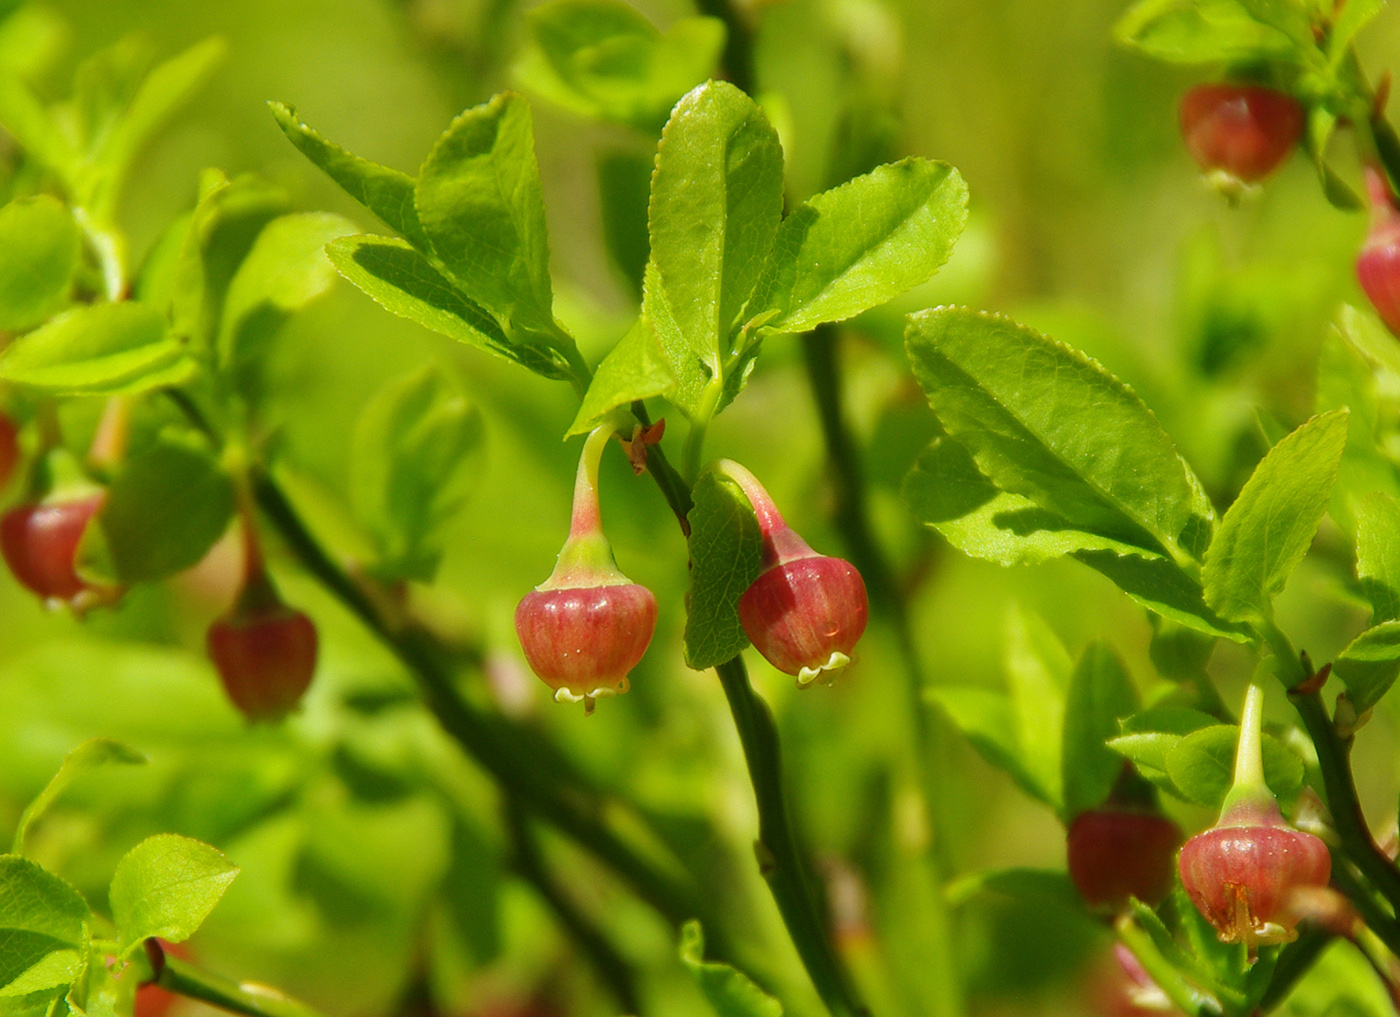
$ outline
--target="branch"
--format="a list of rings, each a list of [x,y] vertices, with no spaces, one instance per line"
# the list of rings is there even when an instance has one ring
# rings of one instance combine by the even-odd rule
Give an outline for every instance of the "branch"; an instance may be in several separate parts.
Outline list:
[[[169,954],[164,954],[154,983],[167,991],[202,1001],[232,1012],[257,1017],[321,1017],[318,1011],[270,987],[257,983],[236,981],[206,972],[191,964]]]
[[[820,997],[834,1017],[859,1017],[869,1012],[858,1002],[851,978],[831,945],[826,922],[799,847],[783,786],[781,752],[777,729],[768,706],[753,690],[742,658],[737,656],[716,668],[738,730],[755,794],[759,821],[759,838],[756,847],[761,872],[768,883],[787,930]]]

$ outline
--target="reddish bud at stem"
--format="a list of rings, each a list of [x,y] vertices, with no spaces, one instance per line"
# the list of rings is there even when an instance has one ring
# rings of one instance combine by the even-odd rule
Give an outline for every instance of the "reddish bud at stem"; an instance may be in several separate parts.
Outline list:
[[[1305,118],[1303,106],[1292,96],[1261,86],[1217,83],[1196,86],[1186,93],[1180,105],[1180,126],[1188,151],[1204,171],[1248,184],[1262,180],[1282,163],[1302,136]]]
[[[1132,897],[1154,906],[1167,896],[1173,884],[1173,861],[1176,850],[1182,841],[1182,832],[1174,822],[1158,814],[1105,807],[1084,812],[1075,818],[1068,829],[1067,848],[1069,875],[1089,907],[1117,911],[1124,909]]]
[[[91,587],[76,573],[75,562],[78,546],[88,525],[101,506],[105,494],[98,493],[83,498],[17,506],[0,518],[0,549],[11,571],[22,584],[46,600],[72,601]]]
[[[1392,332],[1400,336],[1400,217],[1383,170],[1369,164],[1364,170],[1371,207],[1371,228],[1357,261],[1357,275],[1361,286],[1379,315]]]
[[[318,638],[314,624],[304,613],[279,603],[249,608],[240,607],[211,625],[207,633],[206,647],[231,701],[250,721],[276,721],[295,707],[311,684],[317,662]]]

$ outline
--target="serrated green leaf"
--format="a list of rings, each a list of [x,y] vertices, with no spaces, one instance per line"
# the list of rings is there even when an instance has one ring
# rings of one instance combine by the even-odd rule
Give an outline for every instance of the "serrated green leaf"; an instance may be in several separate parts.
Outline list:
[[[106,763],[143,764],[148,760],[143,754],[121,742],[108,738],[93,738],[81,744],[68,753],[58,771],[41,792],[25,809],[16,828],[12,850],[14,855],[23,855],[25,838],[29,829],[47,810],[77,777]]]
[[[95,525],[88,528],[80,545],[78,559],[85,572],[122,585],[159,580],[196,565],[226,531],[235,511],[234,483],[199,437],[171,432],[130,457],[110,484]]]
[[[0,855],[0,1000],[67,986],[78,973],[86,953],[92,915],[85,901],[69,884],[28,860],[15,855]]]
[[[730,335],[769,255],[782,213],[783,158],[776,133],[753,100],[731,84],[711,81],[691,91],[676,106],[662,134],[654,172],[648,222],[651,244],[643,311],[657,329],[659,341],[679,382],[674,398],[691,419],[708,420],[723,396],[738,390],[725,384],[728,375],[742,371],[742,365],[731,361]]]
[[[351,500],[357,517],[373,538],[380,556],[370,569],[385,579],[431,582],[442,554],[442,530],[464,503],[480,466],[483,435],[482,417],[436,365],[430,365],[383,388],[362,412],[354,434],[351,463]]]
[[[770,256],[745,315],[752,320],[761,320],[764,334],[801,333],[823,322],[840,321],[882,304],[930,278],[946,261],[966,222],[967,188],[958,172],[947,164],[911,157],[873,170],[803,203],[782,221]]]
[[[1235,755],[1239,732],[1238,726],[1215,724],[1185,735],[1166,755],[1166,771],[1181,795],[1191,802],[1218,809],[1232,784]],[[1264,775],[1266,782],[1284,808],[1288,808],[1301,790],[1304,774],[1302,760],[1274,736],[1265,733],[1263,740]]]
[[[1159,60],[1191,64],[1224,62],[1235,63],[1296,57],[1298,49],[1286,34],[1255,19],[1240,0],[1143,0],[1127,12],[1115,26],[1115,36],[1123,44],[1134,47]]]
[[[565,437],[589,432],[616,408],[637,400],[674,393],[677,382],[660,348],[655,331],[646,317],[640,317],[598,366],[578,412]]]
[[[1372,625],[1400,618],[1400,502],[1386,494],[1374,492],[1361,503],[1357,519],[1357,575],[1373,607]]]
[[[783,1017],[783,1006],[774,998],[761,990],[749,977],[727,964],[705,961],[703,933],[699,922],[691,920],[683,925],[681,932],[680,957],[718,1017]]]
[[[158,834],[141,842],[119,861],[109,891],[109,899],[124,955],[139,946],[144,939],[156,936],[178,944],[194,933],[213,909],[239,871],[220,851],[199,841],[172,834]]]
[[[750,644],[736,610],[739,599],[759,575],[762,567],[762,539],[752,506],[736,483],[712,471],[702,475],[692,491],[694,504],[688,516],[690,528],[691,585],[684,639],[686,663],[693,669],[701,670],[731,659]]]
[[[36,389],[50,395],[83,395],[133,393],[177,383],[187,377],[192,368],[181,343],[167,333],[164,316],[155,308],[133,301],[88,305],[65,311],[40,328],[18,339],[0,357],[0,379]]]
[[[1120,731],[1119,721],[1139,710],[1137,691],[1124,665],[1111,648],[1101,642],[1093,642],[1084,650],[1071,676],[1065,702],[1061,763],[1064,815],[1070,817],[1097,807],[1106,800],[1123,767],[1122,758],[1105,744]]]
[[[1203,578],[1207,604],[1225,619],[1243,622],[1262,621],[1270,615],[1272,597],[1281,591],[1287,579],[1306,554],[1327,507],[1347,437],[1347,410],[1338,410],[1316,416],[1290,434],[1265,456],[1228,510],[1204,559]]]
[[[77,224],[69,210],[49,195],[15,200],[0,209],[0,330],[22,331],[41,322],[59,309],[66,301],[79,260],[81,237]]]
[[[553,318],[547,227],[533,140],[532,119],[528,104],[519,94],[504,93],[459,115],[437,141],[420,171],[415,193],[415,206],[420,224],[438,260],[472,299],[491,312],[512,339],[558,346],[569,342]]]
[[[352,197],[386,224],[419,248],[427,249],[429,245],[419,223],[414,205],[415,179],[406,173],[365,160],[330,142],[298,119],[294,108],[282,103],[269,101],[269,106],[280,128],[297,149]]]
[[[224,302],[222,320],[215,344],[221,363],[237,375],[247,374],[247,365],[258,360],[272,335],[290,315],[328,291],[338,275],[325,253],[326,243],[355,232],[355,226],[343,217],[328,212],[292,213],[270,221],[262,230],[230,282]]]
[[[1073,528],[1180,562],[1192,562],[1210,531],[1214,513],[1199,484],[1155,418],[1131,390],[1083,354],[1005,318],[958,308],[939,308],[910,315],[905,344],[916,375],[946,431],[968,449],[979,471],[1001,491],[1019,495],[1068,522]]]
[[[941,708],[952,722],[968,739],[979,754],[991,765],[1007,773],[1023,791],[1058,811],[1059,804],[1052,791],[1024,764],[1016,737],[1016,720],[1010,697],[1000,692],[985,688],[952,686],[932,686],[926,690],[926,698]]]
[[[1368,710],[1382,698],[1400,675],[1400,621],[1391,620],[1380,623],[1357,636],[1334,661],[1332,671],[1346,685],[1348,696],[1358,713]]]
[[[488,311],[465,296],[453,283],[439,272],[425,256],[401,239],[370,235],[358,235],[335,240],[325,248],[328,257],[342,275],[387,310],[451,338],[507,359],[549,378],[566,379],[572,376],[566,361],[553,349],[511,341]]]
[[[527,19],[532,43],[514,69],[524,84],[554,103],[584,115],[651,130],[658,129],[679,97],[708,77],[720,55],[726,36],[724,23],[714,18],[681,18],[663,35],[647,19],[619,0],[555,0],[532,9]]]

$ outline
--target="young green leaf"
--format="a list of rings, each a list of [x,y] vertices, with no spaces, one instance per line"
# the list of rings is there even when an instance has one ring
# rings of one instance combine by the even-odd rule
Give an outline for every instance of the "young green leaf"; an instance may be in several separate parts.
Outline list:
[[[1328,505],[1347,436],[1347,410],[1337,410],[1314,417],[1272,448],[1256,469],[1225,516],[1206,555],[1203,572],[1206,601],[1221,616],[1231,621],[1258,622],[1269,617],[1272,597],[1281,591],[1289,576],[1305,556]]]
[[[905,344],[917,377],[946,431],[966,447],[981,474],[1002,491],[1019,495],[1066,521],[1073,528],[1183,563],[1191,563],[1209,533],[1215,515],[1199,484],[1155,418],[1133,391],[1083,354],[1006,318],[947,306],[910,315]]]
[[[8,72],[0,71],[0,124],[30,156],[53,172],[72,191],[79,176],[79,155],[73,144],[27,85]]]
[[[1014,605],[1008,615],[1004,648],[1004,665],[1007,673],[1020,760],[1059,810],[1063,803],[1061,772],[1062,738],[1066,705],[1066,690],[1072,670],[1071,658],[1058,637],[1039,616]]]
[[[748,319],[761,321],[764,334],[798,333],[824,322],[843,320],[887,301],[930,278],[947,259],[967,220],[967,188],[958,172],[947,164],[911,157],[876,169],[804,202],[781,223],[771,255],[746,312]]]
[[[514,69],[524,85],[560,106],[579,113],[652,131],[660,127],[677,99],[709,76],[722,51],[726,35],[723,22],[713,18],[681,18],[663,35],[648,20],[620,0],[554,0],[531,10],[527,19],[532,43]]]
[[[782,153],[776,133],[752,99],[731,84],[711,81],[691,91],[676,106],[664,130],[657,155],[649,212],[651,255],[644,304],[646,316],[656,325],[662,346],[682,386],[677,390],[678,405],[694,419],[707,419],[718,405],[727,374],[731,372],[729,337],[770,253],[781,215],[783,179]],[[691,397],[683,380],[703,372],[707,380],[702,396]]]
[[[704,473],[693,489],[694,506],[688,516],[690,527],[691,586],[684,640],[686,662],[692,669],[701,670],[729,660],[750,644],[738,615],[738,600],[760,573],[762,565],[762,540],[752,506],[736,483],[711,471]]]
[[[1400,503],[1395,498],[1380,492],[1374,492],[1361,503],[1357,521],[1357,575],[1373,608],[1371,623],[1375,625],[1400,618]]]
[[[963,733],[987,763],[1007,773],[1024,792],[1056,810],[1060,809],[1060,803],[1053,790],[1042,782],[1042,775],[1033,773],[1025,762],[1016,736],[1017,724],[1010,697],[1003,693],[986,688],[957,686],[931,686],[926,691],[926,698],[943,710],[955,727]]]
[[[1061,766],[1065,817],[1070,817],[1099,806],[1106,800],[1123,766],[1122,757],[1106,746],[1106,742],[1118,734],[1121,720],[1136,712],[1139,707],[1138,692],[1119,657],[1105,643],[1093,642],[1084,650],[1071,676],[1064,708],[1064,727]]]
[[[172,834],[158,834],[141,842],[119,861],[108,893],[113,919],[117,927],[123,955],[139,947],[144,939],[156,936],[178,944],[193,934],[216,905],[239,871],[220,851],[199,841]]]
[[[1114,30],[1119,41],[1163,61],[1192,64],[1213,63],[1242,63],[1272,59],[1287,59],[1297,56],[1299,50],[1288,35],[1256,19],[1241,0],[1142,0],[1122,17]]]
[[[221,363],[241,373],[249,363],[258,359],[270,337],[291,314],[328,291],[338,275],[324,252],[326,243],[354,232],[354,224],[333,213],[313,212],[285,215],[265,225],[230,282],[224,302],[222,320],[215,344]]]
[[[459,115],[438,140],[421,169],[415,193],[416,214],[436,256],[472,299],[488,309],[512,338],[528,338],[551,346],[564,340],[553,317],[547,227],[534,148],[531,113],[525,100],[517,94],[504,93]]]
[[[494,317],[466,296],[423,255],[404,240],[367,234],[341,238],[326,246],[327,256],[343,276],[387,310],[441,334],[509,360],[549,378],[566,379],[574,376],[567,360],[554,349],[518,341],[521,337],[508,337]]]
[[[1186,735],[1218,724],[1217,719],[1201,711],[1176,707],[1156,707],[1122,720],[1120,724],[1122,734],[1105,742],[1109,748],[1132,762],[1139,773],[1160,788],[1180,798],[1181,793],[1167,773],[1167,757]]]
[[[121,742],[108,738],[93,738],[81,744],[68,753],[58,771],[41,792],[24,810],[17,825],[12,850],[14,855],[23,855],[25,838],[29,829],[47,810],[76,778],[88,771],[108,763],[142,764],[148,761],[143,754]]]
[[[364,410],[355,429],[351,463],[351,498],[357,517],[373,537],[380,556],[371,569],[386,579],[432,580],[442,554],[441,530],[462,505],[481,463],[482,417],[435,364],[386,385]]]
[[[1166,755],[1166,771],[1181,796],[1192,802],[1212,808],[1218,808],[1231,787],[1238,731],[1237,726],[1216,724],[1185,735]],[[1289,808],[1301,790],[1304,773],[1302,760],[1274,736],[1265,733],[1263,740],[1264,773],[1266,782],[1285,809]]]
[[[79,260],[81,237],[77,224],[69,210],[50,195],[15,200],[0,209],[0,329],[17,332],[33,327],[57,311],[66,301]]]
[[[269,106],[279,126],[294,146],[353,198],[419,249],[428,249],[429,245],[419,223],[414,205],[415,179],[402,171],[383,166],[357,156],[330,142],[298,119],[294,108],[282,103],[269,101]]]
[[[683,925],[681,932],[680,957],[718,1017],[782,1017],[784,1010],[779,1001],[767,994],[742,972],[726,964],[704,961],[704,939],[700,922],[692,920]]]
[[[169,432],[154,443],[131,456],[111,483],[94,527],[89,527],[78,550],[82,571],[122,585],[159,580],[196,565],[228,528],[236,506],[232,480],[199,438]]]
[[[132,300],[123,303],[86,305],[65,312],[13,343],[0,358],[0,380],[30,387],[51,395],[84,395],[133,393],[178,383],[186,378],[192,368],[181,343],[167,332],[164,316],[156,309]]]
[[[1376,625],[1357,636],[1334,661],[1332,672],[1346,685],[1348,697],[1359,714],[1371,708],[1385,695],[1400,674],[1400,621],[1390,620]]]
[[[677,383],[658,343],[656,332],[645,316],[639,318],[598,366],[578,412],[565,437],[591,432],[613,410],[636,400],[672,394]]]
[[[8,999],[56,989],[49,998],[61,997],[62,991],[78,975],[85,961],[93,918],[86,902],[74,888],[35,863],[15,855],[0,855],[0,1010]]]

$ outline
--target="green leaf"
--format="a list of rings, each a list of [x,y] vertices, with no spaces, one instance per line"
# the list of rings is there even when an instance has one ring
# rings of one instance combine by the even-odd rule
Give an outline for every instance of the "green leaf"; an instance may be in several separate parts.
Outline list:
[[[0,208],[0,330],[22,331],[41,322],[59,309],[66,301],[79,260],[81,235],[73,216],[63,204],[46,194],[14,201]]]
[[[74,146],[30,89],[10,73],[0,70],[0,126],[11,135],[25,152],[56,174],[71,189],[78,175],[78,154]]]
[[[1361,503],[1357,521],[1357,574],[1373,608],[1372,625],[1400,618],[1400,502],[1386,494],[1374,492]]]
[[[660,348],[655,330],[645,317],[640,317],[598,366],[578,412],[565,437],[589,432],[616,408],[638,400],[674,392],[677,382]]]
[[[353,198],[386,224],[418,247],[425,249],[430,246],[420,227],[414,205],[415,179],[402,171],[382,166],[353,154],[328,141],[297,118],[295,109],[283,103],[269,101],[269,106],[282,131],[301,152]]]
[[[1192,64],[1224,62],[1237,63],[1273,59],[1287,59],[1297,55],[1297,47],[1287,34],[1257,20],[1240,0],[1143,0],[1126,13],[1114,28],[1118,41],[1163,61]]]
[[[948,904],[953,907],[959,907],[981,893],[992,893],[1012,898],[1018,902],[1032,902],[1041,901],[1076,909],[1082,908],[1082,899],[1065,871],[1060,870],[1013,867],[972,873],[952,881],[947,888]]]
[[[110,484],[95,526],[88,528],[78,552],[84,570],[124,585],[162,579],[197,564],[227,529],[235,510],[235,494],[232,480],[199,437],[169,431],[158,440],[130,457]]]
[[[1166,770],[1181,795],[1189,801],[1213,808],[1219,808],[1232,783],[1235,754],[1239,731],[1238,726],[1215,724],[1186,735],[1166,754]],[[1303,763],[1296,754],[1271,734],[1263,737],[1264,772],[1266,783],[1286,809],[1301,791],[1304,774]]]
[[[1085,649],[1071,676],[1064,708],[1064,728],[1061,764],[1065,816],[1072,818],[1082,812],[1097,807],[1106,800],[1123,767],[1122,757],[1106,746],[1106,742],[1118,734],[1121,720],[1136,712],[1140,706],[1137,691],[1122,662],[1109,646],[1095,641]]]
[[[1181,797],[1181,793],[1167,773],[1167,757],[1185,736],[1201,729],[1217,725],[1218,721],[1208,714],[1195,710],[1176,707],[1157,707],[1125,719],[1120,723],[1123,734],[1107,741],[1107,747],[1132,762],[1140,774],[1174,796]]]
[[[1071,674],[1071,659],[1057,636],[1040,617],[1015,606],[1008,615],[1004,659],[1008,679],[1020,757],[1023,764],[1047,792],[1057,810],[1062,804],[1061,762],[1066,690]]]
[[[0,357],[0,379],[27,386],[51,395],[82,395],[134,393],[177,383],[188,376],[193,366],[185,356],[182,344],[167,333],[164,316],[154,308],[132,300],[122,303],[86,305],[62,313],[43,326],[17,340]]]
[[[926,698],[941,708],[956,727],[967,737],[979,754],[991,765],[1007,773],[1024,792],[1058,811],[1059,803],[1052,789],[1043,784],[1040,776],[1034,773],[1025,765],[1017,739],[1016,719],[1009,696],[994,690],[976,687],[948,686],[934,686],[926,689]]]
[[[90,157],[101,167],[95,176],[97,187],[86,198],[100,217],[109,215],[133,161],[145,144],[203,84],[226,53],[227,47],[222,39],[210,38],[196,44],[154,68],[140,84],[130,102],[102,138],[101,146]]]
[[[524,84],[554,103],[584,115],[651,130],[658,129],[679,97],[708,77],[723,48],[726,34],[723,22],[713,18],[688,18],[677,21],[664,35],[641,15],[619,0],[555,0],[532,9],[527,18],[532,44],[514,69]]]
[[[650,250],[647,219],[653,161],[652,154],[620,149],[600,153],[597,164],[597,175],[603,235],[610,257],[632,288],[634,295],[640,297]]]
[[[386,386],[362,412],[354,434],[351,464],[351,497],[356,515],[373,537],[380,557],[371,570],[385,579],[432,580],[442,555],[442,530],[464,503],[481,465],[482,418],[437,366],[431,365]]]
[[[286,318],[329,290],[336,278],[336,270],[325,254],[326,243],[354,232],[354,224],[333,213],[313,212],[284,215],[264,225],[230,282],[224,302],[221,324],[216,342],[221,362],[237,371],[263,354],[265,344]]]
[[[92,918],[89,907],[76,890],[35,863],[15,855],[0,855],[0,1009],[11,998],[68,986],[84,964]]]
[[[1390,620],[1376,625],[1357,636],[1334,661],[1332,672],[1346,685],[1348,696],[1359,715],[1375,705],[1390,688],[1400,674],[1400,621]]]
[[[571,345],[553,318],[547,227],[533,140],[531,112],[521,96],[502,92],[487,103],[461,113],[438,140],[421,169],[415,193],[417,216],[437,258],[470,297],[492,313],[512,339],[558,346]]]
[[[25,838],[29,829],[48,809],[75,779],[88,771],[108,763],[141,764],[148,761],[143,754],[121,742],[108,738],[93,738],[81,744],[68,753],[58,771],[41,792],[25,809],[21,815],[15,834],[12,851],[16,855],[23,855]]]
[[[1131,390],[1083,354],[1005,318],[958,308],[939,308],[910,315],[905,344],[916,375],[946,431],[968,449],[978,469],[997,489],[1020,496],[1066,521],[1073,528],[1180,562],[1191,563],[1211,529],[1214,513],[1199,484],[1155,418]]]
[[[782,213],[783,161],[777,135],[755,103],[740,90],[725,82],[709,82],[688,93],[675,107],[658,148],[649,212],[651,254],[644,300],[644,310],[680,383],[674,398],[691,419],[707,420],[719,404],[728,375],[742,368],[729,344],[730,334],[758,279],[772,246]]]
[[[142,841],[118,862],[108,895],[124,956],[150,937],[159,937],[177,944],[193,934],[216,905],[239,871],[220,851],[199,841],[172,834],[159,834]]]
[[[1349,51],[1351,44],[1358,32],[1383,11],[1386,5],[1386,0],[1347,0],[1338,13],[1327,40],[1327,49],[1331,66],[1335,69],[1344,62]]]
[[[691,585],[684,639],[685,659],[691,669],[702,670],[731,659],[750,644],[736,610],[739,599],[759,575],[762,567],[762,539],[752,506],[736,483],[712,471],[702,475],[692,491],[694,504],[688,516],[690,528]]]
[[[358,235],[333,241],[325,250],[332,263],[348,280],[389,311],[456,340],[500,356],[549,378],[566,379],[573,376],[566,360],[554,349],[516,342],[505,334],[495,319],[479,305],[467,297],[423,255],[403,240],[372,235]]]
[[[1262,621],[1270,615],[1272,597],[1281,591],[1290,574],[1306,554],[1327,507],[1347,437],[1347,410],[1338,410],[1316,416],[1278,443],[1259,464],[1226,514],[1207,553],[1203,571],[1206,602],[1225,619],[1244,622]]]
[[[746,975],[727,964],[705,961],[703,933],[699,921],[686,922],[681,931],[680,957],[715,1012],[721,1017],[782,1017],[784,1010],[779,1001],[764,992]]]
[[[762,322],[762,331],[773,334],[804,332],[823,322],[840,321],[877,306],[928,280],[946,261],[967,220],[967,187],[956,170],[944,163],[914,158],[883,166],[805,202],[783,220],[770,257],[745,316]]]

